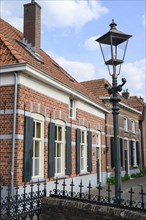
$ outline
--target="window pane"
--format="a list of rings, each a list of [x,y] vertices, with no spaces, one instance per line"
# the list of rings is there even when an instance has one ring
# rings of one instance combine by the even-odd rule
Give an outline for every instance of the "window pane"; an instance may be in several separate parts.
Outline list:
[[[57,158],[57,173],[61,173],[61,158]]]
[[[36,122],[36,137],[39,138],[41,137],[41,124],[38,122]]]
[[[81,158],[81,170],[84,170],[84,158]]]
[[[57,140],[57,126],[55,126],[55,140]]]
[[[35,159],[35,165],[34,174],[35,176],[39,175],[39,159]]]
[[[33,122],[33,137],[35,137],[35,122]]]
[[[40,155],[39,150],[39,141],[35,141],[35,157],[39,157],[39,153]]]
[[[81,143],[85,143],[85,139],[84,141],[85,138],[84,131],[82,131],[81,138]]]
[[[62,139],[62,127],[58,127],[58,140],[61,141]]]
[[[81,146],[81,157],[84,157],[84,146]]]
[[[59,142],[57,145],[57,157],[61,157],[61,144]]]

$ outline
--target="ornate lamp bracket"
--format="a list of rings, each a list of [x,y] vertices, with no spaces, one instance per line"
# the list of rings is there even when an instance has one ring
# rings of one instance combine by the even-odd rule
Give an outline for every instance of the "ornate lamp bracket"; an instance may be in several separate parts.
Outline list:
[[[107,84],[104,85],[105,89],[107,90],[109,94],[114,94],[118,92],[121,92],[122,90],[123,85],[126,83],[126,79],[124,78],[122,78],[122,84],[121,84],[117,86],[109,87],[109,85]]]

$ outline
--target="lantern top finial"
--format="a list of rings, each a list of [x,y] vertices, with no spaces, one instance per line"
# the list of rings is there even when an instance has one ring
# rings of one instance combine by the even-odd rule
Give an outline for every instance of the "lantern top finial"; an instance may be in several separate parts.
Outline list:
[[[117,28],[116,29],[117,24],[115,23],[114,19],[112,19],[112,22],[109,26],[111,27],[110,30],[114,30],[112,29],[116,30]]]

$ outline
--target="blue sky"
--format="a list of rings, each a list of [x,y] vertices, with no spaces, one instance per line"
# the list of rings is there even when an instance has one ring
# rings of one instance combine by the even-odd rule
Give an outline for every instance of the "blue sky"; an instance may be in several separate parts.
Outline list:
[[[79,81],[83,81],[101,78],[106,78],[111,84],[111,78],[108,73],[107,68],[104,64],[98,44],[94,41],[98,36],[102,35],[108,31],[112,19],[114,19],[117,24],[117,29],[133,36],[129,41],[124,64],[122,66],[121,73],[119,77],[119,83],[121,83],[121,78],[126,78],[128,82],[124,85],[124,89],[129,89],[130,94],[140,96],[146,100],[146,0],[75,0],[35,0],[42,6],[42,15],[41,24],[42,28],[41,33],[41,47],[54,59]],[[2,18],[23,32],[23,4],[30,3],[31,0],[1,0],[0,14]]]

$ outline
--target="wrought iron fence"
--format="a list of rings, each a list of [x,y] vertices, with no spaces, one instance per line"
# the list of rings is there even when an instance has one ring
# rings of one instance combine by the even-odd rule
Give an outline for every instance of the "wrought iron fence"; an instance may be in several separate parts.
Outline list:
[[[141,211],[146,211],[146,196],[145,198],[146,193],[143,189],[143,186],[141,186],[141,189],[139,193],[141,201],[136,201],[133,199],[133,195],[135,192],[134,193],[132,186],[130,189],[127,193],[128,193],[128,195],[129,199],[122,199],[120,201],[116,201],[115,197],[111,195],[112,192],[111,185],[108,185],[108,187],[106,191],[107,195],[106,196],[102,196],[102,192],[103,188],[100,183],[97,187],[97,189],[96,193],[92,194],[92,190],[91,181],[89,181],[89,185],[87,187],[88,189],[86,193],[82,191],[84,186],[83,187],[82,180],[80,183],[78,187],[79,187],[79,192],[75,192],[74,189],[75,186],[72,179],[70,186],[70,191],[67,191],[66,188],[66,184],[64,179],[62,186],[62,190],[60,190],[58,189],[58,185],[59,183],[57,178],[55,182],[54,181],[55,187],[53,191],[50,191],[50,197],[55,197],[62,198],[66,199],[79,201],[88,202],[101,205],[106,205],[120,208]],[[120,189],[121,197],[122,198],[122,193],[123,193]]]
[[[39,219],[41,211],[41,204],[42,200],[46,195],[46,182],[39,182],[39,180],[36,184],[30,183],[30,185],[24,185],[20,194],[20,187],[15,187],[14,195],[12,197],[10,191],[10,187],[7,188],[7,196],[2,196],[3,187],[0,183],[0,219],[5,220],[24,220],[28,219],[32,220],[35,215],[35,219]],[[129,199],[123,199],[117,202],[112,193],[112,189],[111,185],[108,185],[105,196],[103,196],[103,188],[100,183],[97,187],[96,192],[94,189],[94,195],[92,189],[91,180],[87,187],[87,192],[83,192],[83,187],[82,180],[78,186],[79,191],[77,192],[74,190],[76,187],[72,179],[70,186],[70,191],[66,190],[67,186],[65,180],[63,182],[61,186],[59,187],[59,182],[57,178],[54,183],[55,185],[54,190],[50,192],[50,196],[59,198],[79,201],[88,202],[95,204],[101,205],[105,205],[122,208],[126,209],[135,210],[146,211],[146,192],[144,192],[142,185],[139,193],[140,201],[136,201],[133,199],[134,191],[132,187],[128,192]],[[120,191],[122,199],[122,191]],[[62,188],[61,191],[59,188]]]
[[[46,196],[46,182],[41,182],[40,184],[39,180],[35,185],[35,190],[34,188],[34,184],[32,183],[29,184],[31,185],[24,185],[22,188],[22,193],[19,192],[20,188],[21,187],[15,187],[14,193],[13,197],[10,192],[10,187],[7,188],[7,196],[3,197],[2,195],[3,187],[1,183],[0,186],[0,219],[5,220],[23,220],[28,219],[32,220],[35,215],[35,219],[39,219],[40,214],[41,210],[41,203],[42,199]],[[40,186],[44,187],[43,188],[41,191]]]

